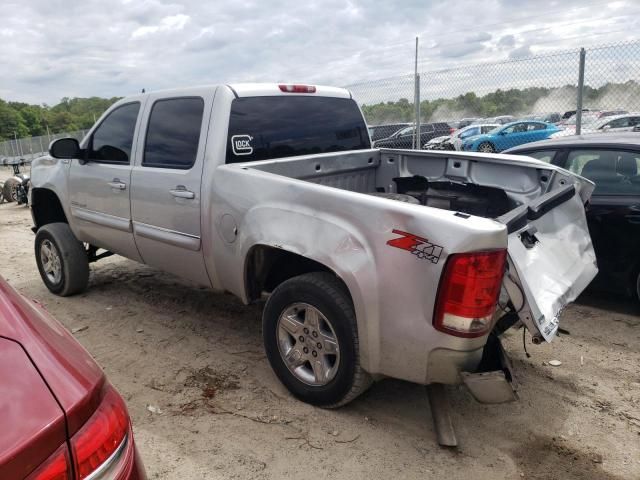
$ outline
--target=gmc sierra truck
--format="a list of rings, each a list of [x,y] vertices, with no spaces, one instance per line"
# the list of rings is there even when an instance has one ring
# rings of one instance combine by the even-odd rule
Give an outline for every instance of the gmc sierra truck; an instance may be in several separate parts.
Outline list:
[[[37,265],[46,287],[55,294],[67,297],[88,287],[90,263],[115,253],[215,290],[231,292],[246,304],[266,300],[263,313],[263,338],[268,360],[282,383],[299,399],[322,407],[336,407],[351,401],[379,377],[392,377],[422,384],[466,384],[480,402],[501,402],[515,397],[508,384],[511,378],[498,335],[515,324],[524,325],[535,343],[551,340],[557,333],[560,313],[589,283],[598,271],[583,209],[594,187],[590,181],[557,167],[526,157],[480,153],[373,149],[361,111],[348,90],[310,85],[236,84],[145,93],[120,100],[104,114],[81,142],[64,138],[51,143],[49,155],[33,161],[31,199]]]

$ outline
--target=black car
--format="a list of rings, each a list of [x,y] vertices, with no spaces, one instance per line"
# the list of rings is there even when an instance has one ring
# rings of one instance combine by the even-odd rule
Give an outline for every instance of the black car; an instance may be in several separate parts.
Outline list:
[[[409,123],[393,123],[391,124],[384,124],[380,125],[370,126],[368,128],[370,135],[372,141],[388,138],[399,130],[412,125]]]
[[[592,180],[596,186],[587,208],[587,220],[598,262],[599,272],[593,285],[599,288],[629,294],[640,300],[640,133],[611,133],[564,137],[532,143],[510,149],[504,152],[530,156],[559,166]]]
[[[374,147],[381,148],[397,148],[408,149],[412,148],[415,126],[410,126],[398,131],[389,137],[374,142]],[[433,138],[452,134],[452,128],[447,123],[441,122],[436,123],[428,123],[420,125],[420,135],[419,146],[423,145]]]
[[[577,110],[570,110],[563,113],[561,120],[567,120],[573,116],[577,113]],[[588,112],[592,110],[588,108],[582,108],[582,112]]]

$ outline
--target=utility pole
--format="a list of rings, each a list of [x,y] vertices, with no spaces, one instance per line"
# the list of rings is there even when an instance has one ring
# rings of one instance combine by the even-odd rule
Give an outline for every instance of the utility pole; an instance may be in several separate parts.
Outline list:
[[[414,133],[413,140],[413,149],[421,149],[420,140],[421,139],[420,132],[420,77],[418,73],[418,57],[419,37],[416,37],[415,57],[414,90],[415,123]]]

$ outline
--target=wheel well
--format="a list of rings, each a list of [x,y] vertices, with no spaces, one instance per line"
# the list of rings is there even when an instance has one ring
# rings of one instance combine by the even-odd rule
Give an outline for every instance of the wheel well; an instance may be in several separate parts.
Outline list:
[[[58,196],[52,190],[41,188],[36,188],[32,190],[31,199],[31,209],[36,230],[44,225],[57,222],[68,223],[67,219]]]
[[[257,245],[250,250],[245,264],[245,286],[249,302],[259,300],[263,291],[270,292],[283,282],[296,276],[307,273],[324,271],[336,274],[332,270],[320,263],[303,256],[281,249],[264,245]]]

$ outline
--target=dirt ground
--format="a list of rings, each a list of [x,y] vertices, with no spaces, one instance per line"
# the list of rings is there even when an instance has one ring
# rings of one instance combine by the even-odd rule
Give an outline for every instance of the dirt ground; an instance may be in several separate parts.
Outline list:
[[[0,205],[0,273],[23,294],[39,301],[70,330],[82,328],[75,336],[95,358],[125,398],[134,423],[135,437],[150,479],[280,479],[284,478],[409,479],[417,478],[476,479],[640,479],[640,308],[621,299],[590,295],[566,310],[561,325],[571,333],[540,347],[528,343],[529,359],[522,349],[522,331],[507,332],[505,341],[520,383],[520,402],[497,406],[480,406],[463,388],[449,388],[460,446],[455,450],[441,449],[436,442],[424,387],[393,380],[382,380],[351,404],[338,410],[321,410],[295,400],[283,388],[268,366],[261,343],[260,306],[245,307],[233,297],[194,288],[168,275],[115,256],[92,265],[89,289],[82,295],[62,299],[49,293],[39,277],[34,258],[29,209],[6,203]],[[552,367],[546,362],[560,359],[562,366]]]

